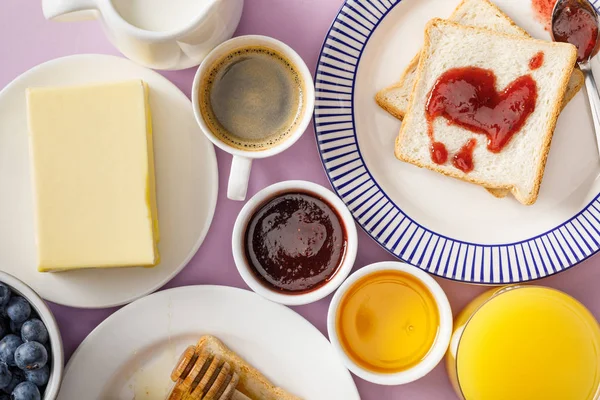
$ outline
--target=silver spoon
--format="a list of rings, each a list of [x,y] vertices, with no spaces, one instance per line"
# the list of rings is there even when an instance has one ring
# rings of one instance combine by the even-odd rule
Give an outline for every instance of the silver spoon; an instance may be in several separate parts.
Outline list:
[[[572,12],[575,7],[579,7],[586,11],[591,15],[597,31],[596,37],[589,39],[594,40],[593,49],[586,52],[578,48],[578,63],[580,70],[584,73],[586,89],[590,104],[594,125],[598,150],[600,153],[600,95],[592,70],[590,62],[593,57],[597,54],[600,42],[600,27],[598,15],[592,4],[587,0],[558,0],[554,7],[552,15],[552,26],[551,33],[554,41],[569,41],[561,36],[561,22],[564,22],[565,17],[570,14],[563,14],[566,12]]]

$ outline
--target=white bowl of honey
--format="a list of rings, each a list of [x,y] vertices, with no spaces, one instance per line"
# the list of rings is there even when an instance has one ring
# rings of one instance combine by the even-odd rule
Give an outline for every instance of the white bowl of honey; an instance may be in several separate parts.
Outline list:
[[[451,308],[445,293],[436,281],[422,270],[400,262],[381,262],[364,267],[350,276],[334,295],[329,308],[327,325],[330,341],[351,372],[365,380],[381,385],[397,385],[409,383],[423,377],[439,364],[449,345],[453,327]]]

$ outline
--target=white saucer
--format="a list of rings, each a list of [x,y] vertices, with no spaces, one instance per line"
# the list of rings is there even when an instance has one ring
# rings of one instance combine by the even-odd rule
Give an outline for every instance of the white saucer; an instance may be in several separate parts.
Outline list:
[[[96,328],[84,341],[69,360],[58,399],[63,400],[80,400],[83,394],[90,399],[135,400],[164,399],[170,385],[169,375],[179,356],[188,345],[192,345],[204,334],[213,334],[265,375],[275,384],[304,399],[317,400],[360,400],[359,394],[351,376],[327,339],[310,323],[290,309],[267,300],[252,292],[223,286],[191,286],[162,291],[139,300],[116,312]]]
[[[217,162],[213,146],[204,136],[195,122],[190,100],[174,85],[161,75],[122,58],[103,55],[77,55],[50,61],[33,68],[16,79],[0,92],[0,241],[0,270],[7,272],[26,282],[44,298],[53,302],[74,307],[98,308],[122,305],[150,293],[165,284],[182,269],[196,252],[208,231],[215,210],[218,188]],[[134,79],[142,79],[149,84],[155,147],[157,190],[161,239],[159,246],[162,262],[153,269],[133,268],[117,270],[94,270],[57,273],[41,273],[36,270],[36,249],[34,241],[33,201],[30,174],[25,89],[29,87],[71,85]]]

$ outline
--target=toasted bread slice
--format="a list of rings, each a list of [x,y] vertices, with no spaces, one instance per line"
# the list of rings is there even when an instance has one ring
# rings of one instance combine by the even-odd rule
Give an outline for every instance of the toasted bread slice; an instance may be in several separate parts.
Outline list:
[[[517,25],[512,19],[505,14],[494,4],[488,0],[462,0],[448,20],[464,25],[486,28],[503,33],[525,37],[530,37],[528,33]],[[406,111],[410,97],[416,78],[416,74],[420,56],[420,51],[413,58],[402,74],[398,82],[379,91],[375,98],[379,106],[398,119],[402,120]],[[572,73],[562,105],[563,109],[579,91],[584,83],[584,75],[577,67]],[[503,198],[510,194],[509,190],[487,188],[488,192],[498,198]]]
[[[395,154],[398,159],[491,189],[509,189],[519,202],[532,205],[537,198],[554,129],[561,109],[561,103],[576,61],[576,48],[570,44],[550,42],[502,34],[486,29],[465,26],[447,20],[435,19],[428,23],[425,33],[425,41],[408,110],[396,141]],[[440,76],[450,68],[475,67],[493,70],[497,78],[497,90],[503,90],[509,83],[522,76],[530,74],[537,83],[537,99],[535,108],[522,127],[500,153],[493,153],[487,150],[487,138],[455,125],[449,125],[443,117],[433,120],[433,129],[436,140],[444,144],[451,156],[472,138],[477,142],[473,153],[474,169],[466,174],[448,162],[440,166],[431,160],[427,118],[425,109],[430,91]],[[539,52],[544,52],[544,62],[540,68],[533,70],[529,69],[529,61]]]
[[[274,386],[262,373],[252,366],[231,350],[217,338],[209,335],[205,335],[198,340],[197,347],[199,351],[205,351],[214,356],[218,356],[223,361],[229,363],[233,371],[239,375],[239,382],[236,389],[252,399],[271,400],[299,400],[301,399],[287,392],[282,388]]]
[[[488,0],[462,0],[449,19],[460,24],[490,29],[502,33],[530,38],[529,34],[521,28],[495,5]],[[411,61],[402,74],[400,80],[396,83],[379,91],[375,98],[379,106],[397,118],[402,120],[407,109],[411,93],[415,82],[417,69],[420,57],[420,52]],[[570,79],[567,91],[564,98],[563,107],[574,97],[584,84],[583,74],[579,69],[575,69]]]

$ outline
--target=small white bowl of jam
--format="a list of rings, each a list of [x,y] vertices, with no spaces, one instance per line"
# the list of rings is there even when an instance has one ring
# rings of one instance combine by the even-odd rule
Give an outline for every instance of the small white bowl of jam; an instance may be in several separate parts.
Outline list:
[[[358,244],[356,227],[352,216],[344,204],[334,193],[320,185],[305,181],[284,181],[265,188],[250,199],[240,212],[233,229],[232,248],[235,264],[241,276],[251,289],[269,300],[287,305],[298,305],[307,304],[321,299],[334,291],[348,276],[354,264]]]
[[[363,267],[350,276],[335,294],[329,308],[327,325],[330,341],[348,368],[356,375],[367,381],[383,385],[397,385],[409,383],[423,377],[439,364],[449,345],[453,324],[451,308],[445,293],[433,278],[418,268],[399,262],[382,262]]]

